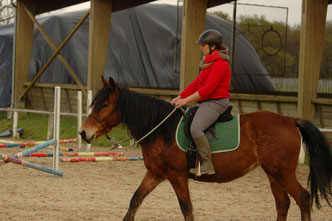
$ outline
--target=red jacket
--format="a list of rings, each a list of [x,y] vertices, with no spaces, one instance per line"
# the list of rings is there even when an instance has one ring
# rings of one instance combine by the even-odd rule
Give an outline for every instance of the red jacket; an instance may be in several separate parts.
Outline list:
[[[181,98],[185,98],[198,91],[199,95],[200,95],[201,99],[197,100],[198,102],[210,99],[228,98],[230,97],[229,93],[231,77],[231,72],[230,67],[227,61],[222,59],[216,52],[205,57],[204,62],[205,63],[215,62],[205,69],[201,69],[199,76],[190,84],[186,87],[184,91],[180,93]]]

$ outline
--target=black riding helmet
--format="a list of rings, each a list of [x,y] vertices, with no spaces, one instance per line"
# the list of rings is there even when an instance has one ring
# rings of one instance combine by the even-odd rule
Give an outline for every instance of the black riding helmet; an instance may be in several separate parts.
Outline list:
[[[222,37],[219,31],[212,29],[211,29],[203,32],[200,36],[197,42],[195,43],[200,44],[208,44],[210,49],[210,53],[212,52],[211,49],[212,45],[215,45],[216,49],[219,50],[221,49],[222,41]]]

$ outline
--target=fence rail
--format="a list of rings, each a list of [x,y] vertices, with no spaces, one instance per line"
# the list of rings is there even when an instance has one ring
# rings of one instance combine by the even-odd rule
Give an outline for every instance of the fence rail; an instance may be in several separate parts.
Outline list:
[[[277,78],[271,77],[272,81],[277,91],[293,92],[297,92],[298,90],[298,79],[296,78]],[[319,93],[323,93],[332,94],[332,80],[328,79],[319,79],[317,92]]]
[[[49,116],[48,125],[47,139],[51,139],[49,138],[52,137],[52,132],[54,132],[54,126],[56,114],[60,116],[71,116],[76,117],[78,122],[77,123],[78,128],[80,128],[83,115],[85,117],[89,116],[88,115],[87,113],[83,114],[82,111],[82,92],[78,90],[77,97],[77,113],[73,113],[61,112],[60,109],[55,112],[55,111],[36,110],[28,109],[5,108],[0,108],[0,111],[13,112],[13,132],[12,136],[15,137],[17,136],[16,130],[17,132],[18,117],[19,119],[18,113],[27,113],[44,114]],[[56,98],[56,94],[55,92],[54,99],[54,108],[56,105],[60,106],[61,99],[59,94]],[[88,90],[89,95],[87,100],[87,104],[90,104],[92,100],[92,91]],[[81,138],[78,134],[78,146],[79,152],[81,149]],[[91,146],[89,143],[87,146],[87,151],[90,151]],[[89,110],[89,106],[88,105],[87,110]],[[53,137],[55,137],[55,134],[53,134]],[[59,86],[59,90],[61,90],[60,88]],[[54,155],[56,155],[55,152]]]
[[[0,108],[0,111],[13,112],[31,113],[42,114],[48,115],[52,114],[53,116],[54,112],[52,111],[37,110],[27,109],[23,109],[7,108]],[[60,111],[60,115],[63,116],[72,116],[77,117],[78,115],[78,113],[73,113],[63,112],[61,113]],[[82,116],[86,117],[88,115],[82,113]]]

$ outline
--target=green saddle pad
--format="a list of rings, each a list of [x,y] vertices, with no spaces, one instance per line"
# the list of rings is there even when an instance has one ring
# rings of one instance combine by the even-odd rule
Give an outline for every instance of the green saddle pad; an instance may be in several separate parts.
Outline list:
[[[239,115],[234,116],[232,120],[225,122],[217,122],[215,129],[215,133],[218,135],[219,139],[214,138],[210,142],[212,153],[216,153],[232,151],[238,148],[240,141],[240,127],[239,125],[240,119]],[[186,120],[182,117],[177,127],[176,134],[176,141],[181,150],[186,151],[184,152],[191,151],[197,151],[189,147],[190,142],[185,133],[185,128]]]

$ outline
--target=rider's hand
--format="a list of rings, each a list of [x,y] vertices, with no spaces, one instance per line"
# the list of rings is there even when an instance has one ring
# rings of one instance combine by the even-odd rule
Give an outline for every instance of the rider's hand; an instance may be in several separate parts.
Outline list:
[[[173,99],[170,103],[171,103],[171,105],[175,106],[175,103],[182,98],[180,97],[182,96],[177,96],[177,97]]]
[[[186,99],[180,99],[175,102],[175,106],[176,108],[180,108],[185,105],[189,102],[189,100],[185,98]]]

